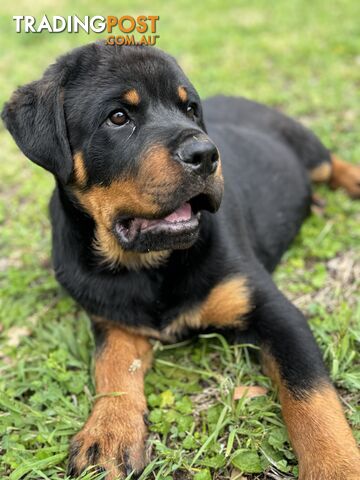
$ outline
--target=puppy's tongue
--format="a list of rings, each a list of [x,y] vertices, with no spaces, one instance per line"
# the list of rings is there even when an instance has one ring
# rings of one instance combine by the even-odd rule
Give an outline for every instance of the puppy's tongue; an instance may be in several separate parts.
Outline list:
[[[138,219],[139,224],[141,229],[144,229],[151,226],[156,225],[163,222],[172,223],[185,222],[190,220],[192,215],[192,211],[190,203],[185,203],[175,211],[166,217],[162,219],[151,220],[143,219]]]
[[[188,203],[186,203],[180,207],[174,212],[164,218],[165,221],[173,223],[174,222],[178,222],[187,221],[191,219],[192,210],[191,209],[191,205]]]

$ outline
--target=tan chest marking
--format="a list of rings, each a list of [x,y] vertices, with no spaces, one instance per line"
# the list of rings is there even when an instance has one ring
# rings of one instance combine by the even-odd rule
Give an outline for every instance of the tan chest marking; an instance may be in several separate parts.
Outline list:
[[[220,328],[233,327],[241,327],[244,321],[244,317],[251,311],[251,297],[249,288],[244,277],[236,276],[224,281],[213,288],[203,303],[196,307],[182,314],[178,317],[167,327],[161,332],[167,337],[175,337],[186,328],[197,329],[204,329],[211,326]]]
[[[130,326],[122,327],[123,329],[132,333],[166,342],[175,342],[180,334],[188,329],[200,330],[211,326],[219,328],[233,327],[244,328],[245,326],[244,317],[252,310],[251,297],[251,293],[245,278],[238,276],[226,280],[213,288],[208,296],[203,303],[181,314],[169,325],[165,329],[161,330],[154,329],[150,327],[138,327],[134,328]]]

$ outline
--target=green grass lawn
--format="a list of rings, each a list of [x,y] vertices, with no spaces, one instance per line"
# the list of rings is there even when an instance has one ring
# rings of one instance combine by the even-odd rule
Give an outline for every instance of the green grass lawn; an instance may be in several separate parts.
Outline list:
[[[359,25],[360,3],[356,0],[323,1],[213,0],[202,2],[188,0],[144,2],[89,1],[47,0],[32,3],[21,0],[1,4],[0,101],[5,101],[15,87],[38,77],[46,66],[61,53],[95,38],[84,34],[16,34],[11,15],[116,15],[159,14],[159,46],[175,55],[203,97],[221,92],[246,96],[273,105],[297,117],[319,134],[327,146],[346,159],[356,162],[360,159],[359,115],[360,57]],[[56,284],[50,264],[50,230],[46,207],[53,184],[51,176],[30,162],[21,154],[8,133],[1,126],[0,197],[0,479],[64,479],[69,438],[82,426],[91,408],[94,394],[91,371],[93,344],[86,315]],[[167,347],[157,344],[154,367],[147,376],[146,387],[150,409],[152,461],[140,479],[176,480],[245,479],[283,479],[296,477],[297,463],[287,439],[276,394],[256,363],[250,362],[254,347],[245,345],[229,346],[221,336],[204,336],[189,343]],[[359,204],[352,202],[341,192],[332,193],[320,187],[317,192],[326,200],[326,209],[310,218],[275,274],[278,283],[308,317],[356,435],[360,440],[360,363],[359,352],[360,324],[359,283]],[[232,400],[234,386],[262,386],[269,390],[266,394],[252,399]]]

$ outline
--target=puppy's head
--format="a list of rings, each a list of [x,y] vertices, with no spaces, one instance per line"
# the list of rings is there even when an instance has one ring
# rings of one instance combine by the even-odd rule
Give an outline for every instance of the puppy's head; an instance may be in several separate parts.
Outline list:
[[[118,47],[97,43],[82,47],[61,58],[45,72],[43,78],[18,89],[4,108],[2,117],[21,150],[32,160],[54,174],[60,184],[95,221],[98,248],[111,260],[115,251],[141,253],[186,248],[194,243],[198,235],[202,210],[216,211],[220,205],[223,188],[219,152],[206,133],[198,94],[173,58],[157,49],[146,47]]]

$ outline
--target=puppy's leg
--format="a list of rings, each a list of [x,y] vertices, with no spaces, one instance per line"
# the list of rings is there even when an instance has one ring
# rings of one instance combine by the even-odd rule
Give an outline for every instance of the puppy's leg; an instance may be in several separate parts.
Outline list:
[[[331,188],[343,188],[351,198],[360,198],[360,165],[355,165],[345,162],[329,152],[318,137],[310,130],[298,122],[291,118],[284,116],[278,112],[272,110],[272,115],[268,117],[268,121],[271,122],[271,127],[276,135],[280,137],[294,152],[299,162],[304,166],[313,182],[324,183],[329,184]]]
[[[310,176],[313,181],[319,183],[328,183],[332,189],[343,188],[351,198],[360,198],[360,166],[351,164],[342,160],[335,155],[331,155],[330,161],[325,161],[313,167],[310,171]]]
[[[343,188],[351,198],[360,198],[360,166],[348,163],[331,154],[318,137],[311,131],[298,122],[291,118],[282,115],[275,111],[272,111],[271,122],[271,127],[274,131],[294,152],[299,162],[304,166],[313,182],[322,183],[327,183],[332,188]]]
[[[346,421],[339,399],[329,379],[318,348],[304,316],[278,291],[269,278],[267,284],[258,295],[259,300],[254,313],[254,326],[262,344],[265,369],[278,385],[283,414],[288,430],[290,439],[299,461],[300,480],[360,480],[360,455],[350,429]]]
[[[129,474],[133,470],[140,472],[146,464],[145,444],[147,433],[144,416],[147,410],[143,388],[144,384],[144,375],[151,362],[151,344],[142,336],[129,333],[117,327],[99,323],[95,325],[95,333],[98,343],[95,366],[95,377],[97,398],[91,414],[83,428],[73,439],[71,445],[68,471],[71,476],[77,476],[90,465],[97,465],[100,471],[107,470],[107,480],[112,480]]]

